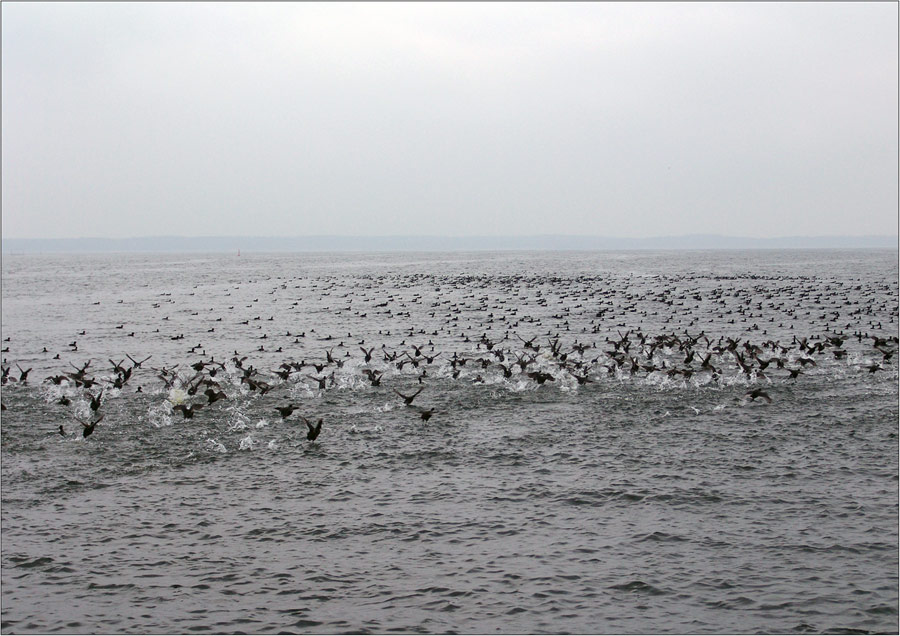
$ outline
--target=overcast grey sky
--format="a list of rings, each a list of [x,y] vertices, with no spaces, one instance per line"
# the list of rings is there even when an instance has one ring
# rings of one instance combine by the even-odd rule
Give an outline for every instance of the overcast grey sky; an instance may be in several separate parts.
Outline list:
[[[898,218],[898,7],[897,3],[478,4],[2,3],[2,229],[4,238],[124,237],[150,235],[528,235],[550,233],[634,237],[711,233],[749,236],[897,234]]]

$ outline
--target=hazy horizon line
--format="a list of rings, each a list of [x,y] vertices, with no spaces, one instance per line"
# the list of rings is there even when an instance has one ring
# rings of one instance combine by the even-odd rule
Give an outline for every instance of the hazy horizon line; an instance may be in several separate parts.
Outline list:
[[[2,237],[2,240],[26,241],[39,240],[44,241],[114,240],[178,239],[233,239],[237,238],[256,239],[293,239],[332,238],[356,239],[409,238],[487,239],[565,238],[640,241],[702,237],[709,238],[718,237],[748,240],[779,240],[799,238],[813,239],[830,238],[900,238],[900,234],[879,233],[859,234],[818,234],[784,235],[766,237],[731,234],[693,232],[695,233],[656,235],[643,237],[591,234],[541,233],[521,234],[424,234],[336,234],[332,233],[283,235],[217,234],[191,235],[167,234],[152,234],[117,237],[95,236],[59,237]]]
[[[795,236],[764,238],[706,234],[694,234],[640,238],[608,237],[592,235],[537,234],[533,235],[468,236],[416,235],[349,236],[344,235],[270,236],[184,236],[168,235],[122,238],[87,237],[47,239],[37,238],[2,238],[2,253],[187,252],[254,252],[407,251],[430,252],[459,251],[586,251],[643,250],[796,249],[898,249],[898,235],[824,236]]]

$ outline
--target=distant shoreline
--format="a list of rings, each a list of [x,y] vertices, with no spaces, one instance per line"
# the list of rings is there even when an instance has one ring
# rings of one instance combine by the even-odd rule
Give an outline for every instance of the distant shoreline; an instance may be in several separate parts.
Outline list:
[[[2,238],[3,254],[30,253],[196,253],[307,252],[453,252],[476,251],[613,251],[644,250],[734,250],[757,249],[898,249],[898,236],[826,236],[754,238],[713,235],[690,235],[674,237],[620,238],[588,236],[541,235],[537,236],[483,237],[395,236],[364,237],[330,236],[290,237],[169,237],[42,239]]]

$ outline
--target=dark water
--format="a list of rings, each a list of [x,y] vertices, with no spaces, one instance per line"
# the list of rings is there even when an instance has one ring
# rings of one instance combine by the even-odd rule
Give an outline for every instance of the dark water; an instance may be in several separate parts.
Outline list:
[[[3,255],[2,326],[4,367],[11,368],[2,391],[2,633],[269,632],[690,632],[896,632],[898,628],[898,355],[897,251],[750,251],[740,252],[45,256]],[[191,381],[216,381],[227,397],[208,405],[204,385],[190,395]],[[143,363],[119,389],[113,363],[133,367],[126,354]],[[301,417],[325,421],[319,438],[310,443]],[[242,367],[271,387],[265,394],[242,381]],[[172,404],[206,405],[187,420]],[[104,417],[87,439],[80,429],[101,413]],[[275,407],[291,403],[299,408],[284,421]],[[382,371],[380,386],[372,386],[364,370]],[[212,359],[225,364],[196,370],[189,365]],[[400,398],[425,387],[408,408]],[[104,388],[96,415],[88,402]],[[79,376],[95,380],[93,387],[75,386]],[[760,388],[772,401],[746,394]]]

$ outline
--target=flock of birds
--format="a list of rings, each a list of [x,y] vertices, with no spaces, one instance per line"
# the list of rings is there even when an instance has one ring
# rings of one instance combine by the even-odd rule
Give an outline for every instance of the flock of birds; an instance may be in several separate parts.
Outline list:
[[[268,410],[286,420],[294,415],[306,425],[308,441],[320,436],[324,417],[314,423],[297,412],[304,407],[294,403],[295,387],[322,392],[341,387],[367,385],[395,396],[427,422],[436,411],[413,403],[436,380],[452,380],[469,383],[504,382],[582,386],[613,379],[663,377],[669,380],[719,382],[743,376],[747,386],[775,380],[793,381],[824,362],[848,364],[851,344],[857,370],[873,374],[890,364],[896,352],[897,287],[801,277],[728,277],[658,276],[647,279],[582,277],[406,275],[277,279],[269,291],[273,312],[270,318],[203,318],[195,300],[216,296],[227,299],[240,285],[216,292],[195,288],[181,300],[194,300],[175,319],[213,342],[220,359],[199,342],[186,352],[195,358],[170,367],[146,365],[153,356],[180,346],[185,333],[172,331],[170,315],[132,329],[124,321],[96,329],[109,352],[111,335],[154,340],[166,345],[139,359],[131,355],[98,369],[95,356],[76,364],[71,357],[84,354],[77,339],[89,336],[83,329],[67,347],[67,360],[45,348],[30,355],[51,364],[69,364],[41,381],[59,388],[58,404],[72,407],[83,438],[89,437],[104,418],[102,408],[106,400],[131,393],[162,393],[172,411],[186,420],[238,396],[273,400]],[[25,386],[32,370],[3,359],[2,385]],[[301,321],[347,334],[341,337],[318,334],[315,328],[274,330]],[[764,387],[751,386],[742,399],[774,401]],[[179,302],[166,292],[151,303],[151,312]],[[259,342],[245,354],[224,346]],[[5,337],[3,353],[10,353],[11,337]],[[799,336],[794,323],[813,333]],[[245,308],[259,309],[258,296]],[[208,311],[222,310],[227,301]]]

